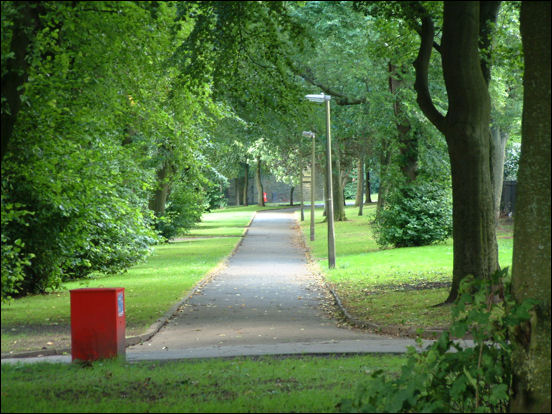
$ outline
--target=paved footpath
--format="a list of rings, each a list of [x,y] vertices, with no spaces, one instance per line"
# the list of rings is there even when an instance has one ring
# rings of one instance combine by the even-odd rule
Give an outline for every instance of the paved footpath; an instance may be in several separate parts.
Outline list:
[[[363,352],[405,352],[406,346],[415,344],[413,339],[385,337],[337,326],[337,321],[330,319],[323,309],[329,294],[322,286],[318,278],[309,271],[304,251],[299,242],[300,233],[292,210],[276,210],[258,212],[239,248],[226,267],[182,306],[171,320],[150,341],[127,348],[127,360],[156,358],[161,359],[221,356],[310,353]]]
[[[258,212],[240,246],[225,268],[185,302],[163,328],[147,342],[128,347],[126,351],[126,361],[215,357],[251,355],[358,353],[401,353],[416,342],[412,339],[375,335],[351,328],[339,327],[337,321],[331,319],[323,309],[328,303],[329,294],[322,286],[318,277],[309,271],[294,213],[290,209]],[[40,358],[27,358],[28,362],[34,360],[69,361],[71,356],[53,356]]]

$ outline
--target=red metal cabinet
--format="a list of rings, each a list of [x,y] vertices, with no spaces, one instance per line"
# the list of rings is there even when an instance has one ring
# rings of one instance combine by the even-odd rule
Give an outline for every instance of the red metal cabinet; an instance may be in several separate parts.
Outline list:
[[[125,315],[124,288],[85,288],[70,290],[71,322],[71,338],[72,360],[93,360],[116,357],[125,356]]]

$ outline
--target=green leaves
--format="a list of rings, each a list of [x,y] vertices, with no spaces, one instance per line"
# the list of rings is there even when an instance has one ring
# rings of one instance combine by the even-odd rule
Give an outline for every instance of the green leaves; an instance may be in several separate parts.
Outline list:
[[[432,243],[446,240],[452,233],[452,208],[450,198],[446,191],[431,183],[422,182],[394,189],[390,192],[385,209],[378,214],[375,221],[376,241],[381,246],[391,244],[397,247],[416,246],[427,245]]]
[[[512,297],[507,276],[508,268],[494,274],[489,280],[483,281],[471,278],[462,283],[461,293],[453,309],[453,323],[450,330],[446,332],[428,349],[418,353],[411,347],[407,353],[408,359],[399,377],[386,377],[382,371],[372,373],[366,383],[359,385],[357,399],[343,402],[340,406],[343,412],[506,412],[512,391],[511,344],[506,340],[513,329],[530,317],[530,309],[535,303],[529,300],[517,305]],[[451,341],[449,335],[463,334],[468,330],[474,337],[474,347],[465,347]],[[504,301],[495,301],[496,286],[504,286]],[[451,347],[457,351],[451,353]]]

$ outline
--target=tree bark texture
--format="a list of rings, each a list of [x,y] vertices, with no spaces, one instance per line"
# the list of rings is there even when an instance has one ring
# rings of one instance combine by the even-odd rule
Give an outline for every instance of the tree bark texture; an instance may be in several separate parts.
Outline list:
[[[241,194],[242,194],[240,182],[240,178],[238,176],[235,180],[235,204],[236,206],[240,206],[241,204]]]
[[[342,175],[340,159],[339,155],[336,150],[333,160],[332,172],[333,188],[333,198],[334,220],[337,221],[346,221],[345,209],[344,207],[345,205],[343,179]]]
[[[13,131],[21,105],[21,93],[20,89],[27,80],[29,75],[29,49],[41,25],[39,14],[42,9],[41,2],[31,2],[23,1],[14,3],[18,10],[14,23],[11,42],[11,48],[14,52],[14,58],[6,60],[6,67],[2,69],[2,78],[1,83],[2,97],[10,111],[4,111],[4,103],[1,118],[1,146],[0,163],[3,159],[8,149],[8,144],[11,138]]]
[[[172,166],[169,161],[165,161],[161,169],[157,170],[157,186],[154,192],[154,194],[149,203],[149,207],[154,213],[156,217],[162,217],[165,213],[165,208],[167,199],[170,191],[171,181],[174,170]]]
[[[499,268],[496,235],[490,152],[490,98],[478,48],[480,28],[480,2],[453,1],[444,3],[443,33],[441,47],[443,74],[448,96],[449,107],[445,118],[434,106],[428,89],[428,70],[434,35],[433,23],[427,15],[422,20],[422,40],[418,56],[415,62],[417,100],[426,117],[444,134],[447,142],[451,166],[453,201],[453,247],[454,251],[452,288],[445,303],[452,303],[457,296],[460,281],[467,275],[471,274],[479,278],[487,278]]]
[[[246,163],[244,163],[244,175],[243,194],[243,198],[242,198],[244,206],[248,206],[248,197],[249,177],[249,165]]]
[[[385,205],[385,201],[387,189],[387,173],[388,167],[390,163],[391,157],[391,153],[390,146],[389,142],[383,142],[383,147],[380,154],[380,180],[378,192],[378,197],[376,211],[377,216],[383,209]]]
[[[264,197],[264,192],[261,177],[261,164],[262,162],[260,158],[257,158],[257,162],[256,169],[255,179],[257,191],[257,202],[259,206],[265,206]]]
[[[518,303],[530,297],[538,302],[533,311],[531,321],[513,337],[514,396],[510,408],[512,412],[551,412],[551,214],[551,148],[551,57],[550,2],[522,2],[520,15],[522,40],[525,63],[521,154],[519,164],[514,232],[512,283],[513,293]]]
[[[363,170],[364,162],[364,157],[360,156],[357,162],[357,185],[355,202],[354,206],[358,206],[363,202],[364,196],[364,187],[363,182],[364,168]]]
[[[411,124],[400,100],[400,89],[404,87],[404,82],[401,73],[395,65],[389,63],[388,67],[389,75],[389,90],[394,97],[393,102],[393,107],[398,136],[399,149],[400,153],[399,162],[399,166],[402,173],[408,183],[414,182],[417,176],[418,164],[418,136],[412,129]]]
[[[371,194],[371,188],[370,173],[368,165],[368,163],[365,167],[365,183],[366,189],[365,191],[366,195],[365,204],[369,204],[372,203]]]
[[[364,196],[364,157],[361,157],[360,160],[358,168],[358,176],[357,199],[360,194],[360,196],[358,205],[359,209],[358,212],[358,216],[363,216]]]

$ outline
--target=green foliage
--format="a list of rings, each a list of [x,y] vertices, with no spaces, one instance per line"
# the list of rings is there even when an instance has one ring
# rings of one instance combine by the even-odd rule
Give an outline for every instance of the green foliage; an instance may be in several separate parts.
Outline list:
[[[25,270],[31,263],[34,254],[22,251],[25,246],[23,241],[15,235],[8,233],[8,227],[10,223],[14,222],[27,227],[26,216],[32,215],[32,212],[22,209],[22,205],[18,203],[6,203],[2,194],[1,205],[1,241],[2,245],[1,254],[1,297],[2,303],[10,301],[13,295],[17,294],[24,279],[25,275]]]
[[[228,182],[227,178],[220,174],[215,170],[213,169],[209,175],[209,181],[206,187],[205,192],[205,196],[207,203],[206,211],[210,212],[212,210],[222,208],[227,206],[227,202],[224,191],[228,186]]]
[[[383,246],[390,244],[396,247],[421,246],[445,240],[452,234],[452,206],[449,192],[434,184],[421,182],[402,186],[390,191],[385,208],[376,217],[374,231],[378,245]]]
[[[45,3],[39,17],[40,23],[27,54],[28,67],[17,68],[26,71],[27,79],[20,90],[22,106],[17,115],[17,122],[2,161],[2,216],[7,218],[2,224],[2,267],[9,274],[2,278],[2,297],[42,292],[57,288],[66,280],[85,277],[93,272],[120,272],[145,257],[157,238],[150,228],[146,202],[153,174],[144,164],[148,149],[139,130],[129,127],[137,118],[136,102],[142,97],[138,85],[147,86],[141,77],[147,75],[148,64],[142,41],[149,32],[145,23],[150,17],[148,11],[130,3],[120,9],[116,2],[84,2],[75,4],[59,3]],[[3,53],[14,47],[6,33],[7,44],[2,43]],[[3,27],[10,28],[9,21],[2,20]],[[16,211],[27,212],[23,215],[14,215]],[[6,68],[3,61],[3,81]],[[4,87],[2,101],[4,111]]]
[[[512,142],[507,145],[505,153],[504,172],[504,179],[513,181],[517,180],[517,176],[521,151],[521,144],[514,142]]]
[[[185,233],[191,229],[194,224],[201,220],[201,216],[207,206],[207,202],[202,191],[197,188],[195,192],[187,188],[187,183],[180,181],[172,189],[170,200],[165,211],[165,215],[157,219],[156,224],[156,228],[165,239],[170,239],[178,235]]]
[[[511,346],[508,340],[510,333],[523,322],[530,318],[529,310],[536,302],[528,300],[518,305],[513,298],[506,268],[492,275],[491,280],[480,280],[469,277],[462,280],[459,296],[452,311],[453,323],[450,329],[442,334],[427,350],[417,354],[413,346],[409,348],[407,355],[408,359],[397,378],[386,378],[381,370],[372,373],[369,380],[359,386],[355,398],[343,401],[340,406],[343,412],[507,412],[509,400],[512,394]],[[474,346],[468,347],[452,340],[452,337],[462,337],[469,332],[473,336]],[[498,297],[498,287],[504,287],[504,301]]]

